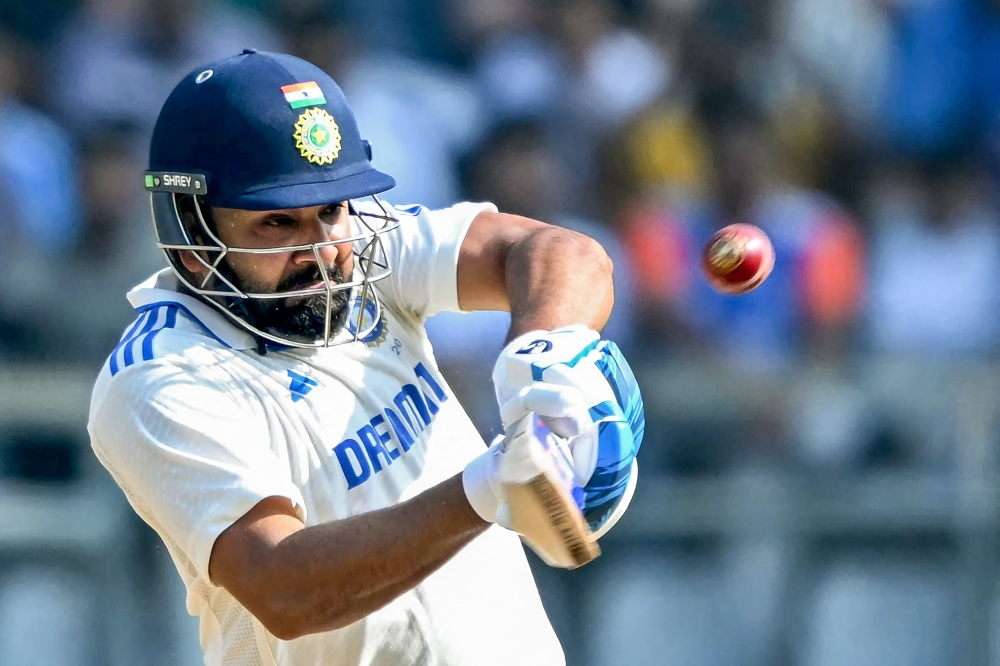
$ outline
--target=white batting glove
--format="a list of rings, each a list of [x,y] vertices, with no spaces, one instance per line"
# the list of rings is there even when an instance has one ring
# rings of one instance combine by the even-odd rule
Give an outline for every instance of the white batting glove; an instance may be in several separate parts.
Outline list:
[[[635,458],[642,440],[644,421],[641,395],[632,372],[617,346],[601,339],[597,332],[583,326],[572,326],[550,331],[537,331],[525,334],[508,344],[499,357],[493,372],[494,386],[505,428],[509,428],[529,413],[536,413],[553,432],[568,440],[579,484],[584,488],[583,510],[592,528],[599,537],[607,532],[623,514],[631,499],[637,480],[637,465]]]
[[[497,439],[489,449],[470,463],[463,472],[463,485],[470,504],[483,519],[519,533],[527,544],[550,566],[573,568],[584,565],[598,556],[600,550],[583,514],[584,492],[578,481],[570,451],[565,440],[554,435],[535,414],[530,414],[511,426],[506,436]]]
[[[583,362],[588,356],[592,356],[601,341],[599,333],[584,326],[571,326],[549,331],[534,331],[519,336],[503,349],[494,367],[492,377],[497,400],[505,430],[530,412],[538,413],[556,434],[567,438],[577,436],[589,426],[586,411],[588,398],[614,399],[610,392],[600,396],[583,396],[586,378],[570,376],[567,371],[579,366],[578,371],[593,363]],[[598,385],[607,383],[597,380]]]

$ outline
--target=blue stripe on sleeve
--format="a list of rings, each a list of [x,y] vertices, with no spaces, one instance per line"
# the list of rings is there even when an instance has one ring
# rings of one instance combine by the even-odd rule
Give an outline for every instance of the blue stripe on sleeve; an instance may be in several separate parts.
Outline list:
[[[143,341],[141,349],[142,357],[144,361],[152,360],[154,356],[153,349],[153,342],[158,333],[165,329],[173,329],[176,323],[178,308],[175,306],[167,306],[166,320],[163,326],[147,334]]]
[[[110,359],[110,369],[112,376],[116,375],[120,370],[118,359],[118,355],[122,348],[131,341],[136,333],[137,329],[149,320],[151,313],[145,312],[138,318],[121,339],[119,343],[112,352]]]
[[[183,308],[174,304],[163,304],[155,308],[146,308],[141,310],[142,314],[129,329],[116,347],[110,358],[109,366],[112,376],[137,362],[135,357],[137,345],[143,361],[153,360],[154,356],[154,340],[160,331],[176,326],[178,314]]]
[[[120,339],[119,343],[123,342],[130,338],[140,326],[144,320],[145,312],[140,312],[140,316],[134,321],[132,325]]]
[[[162,309],[158,309],[150,312],[150,317],[140,331],[127,342],[124,347],[123,361],[125,367],[131,366],[134,362],[134,347],[139,337],[148,332],[154,327],[158,320]]]
[[[148,304],[137,308],[137,311],[142,312],[165,306],[172,306],[177,308],[191,321],[200,327],[205,334],[218,342],[226,348],[232,348],[232,346],[221,339],[188,308],[181,304],[170,301],[162,301],[156,303]]]

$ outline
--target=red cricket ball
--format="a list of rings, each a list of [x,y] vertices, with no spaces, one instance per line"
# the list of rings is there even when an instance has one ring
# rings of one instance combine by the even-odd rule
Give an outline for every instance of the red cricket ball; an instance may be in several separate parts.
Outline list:
[[[725,227],[714,233],[705,246],[702,257],[702,267],[711,286],[720,293],[734,295],[747,293],[758,287],[770,274],[774,266],[775,252],[772,243],[764,231],[754,225],[737,223]]]

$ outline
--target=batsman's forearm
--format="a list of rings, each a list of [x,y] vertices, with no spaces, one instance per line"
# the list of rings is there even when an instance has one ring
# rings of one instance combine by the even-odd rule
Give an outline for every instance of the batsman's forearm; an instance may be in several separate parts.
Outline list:
[[[508,341],[526,332],[534,330],[552,330],[566,325],[581,324],[600,331],[606,323],[613,307],[613,268],[611,260],[600,244],[588,237],[572,231],[556,227],[547,227],[533,232],[510,248],[506,258],[505,279],[511,310],[511,324]]]
[[[301,530],[285,538],[275,549],[268,577],[274,584],[268,609],[272,622],[280,627],[281,638],[289,638],[341,628],[384,606],[425,579],[489,527],[470,507],[458,475],[396,506]]]

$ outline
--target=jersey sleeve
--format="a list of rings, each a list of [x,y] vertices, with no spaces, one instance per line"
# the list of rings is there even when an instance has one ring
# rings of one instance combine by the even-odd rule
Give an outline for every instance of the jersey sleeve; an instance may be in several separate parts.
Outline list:
[[[273,496],[287,497],[295,504],[300,518],[305,521],[303,496],[291,480],[290,471],[271,450],[272,430],[259,400],[223,383],[207,381],[189,371],[156,369],[145,371],[146,366],[116,376],[92,413],[89,428],[95,454],[113,476],[138,514],[156,530],[167,544],[182,551],[200,577],[209,583],[208,566],[215,539],[261,500]]]
[[[420,319],[425,319],[439,312],[460,310],[458,301],[457,270],[460,249],[473,219],[482,212],[498,212],[494,204],[465,202],[445,209],[433,210],[420,206],[394,206],[393,211],[400,223],[398,231],[384,235],[384,242],[393,273],[382,285],[382,291],[398,308],[411,312]]]

